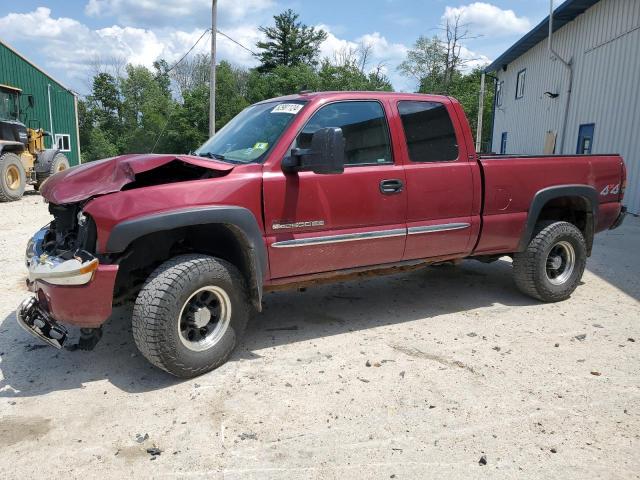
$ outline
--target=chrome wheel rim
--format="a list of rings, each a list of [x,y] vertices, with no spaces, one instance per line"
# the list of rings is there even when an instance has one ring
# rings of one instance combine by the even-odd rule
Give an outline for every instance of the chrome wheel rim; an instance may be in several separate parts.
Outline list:
[[[229,328],[231,316],[231,303],[228,294],[218,286],[206,286],[195,291],[183,305],[180,311],[178,325],[178,333],[182,344],[191,351],[205,351],[219,342]]]
[[[546,276],[550,283],[554,285],[560,285],[565,283],[571,276],[575,268],[576,255],[573,246],[568,241],[560,241],[551,248],[547,257],[546,264]]]
[[[7,186],[11,190],[17,190],[20,185],[20,173],[17,167],[13,165],[9,165],[6,171],[5,176]]]

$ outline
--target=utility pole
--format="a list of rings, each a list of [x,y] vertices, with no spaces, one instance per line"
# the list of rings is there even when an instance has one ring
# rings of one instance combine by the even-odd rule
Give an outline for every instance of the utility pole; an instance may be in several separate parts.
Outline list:
[[[209,125],[209,137],[213,136],[215,133],[215,103],[216,81],[216,46],[217,24],[217,0],[212,0],[211,25],[211,62],[210,85]]]
[[[482,139],[483,119],[484,102],[485,92],[485,73],[482,71],[481,78],[479,97],[478,116],[477,121],[476,144],[476,152],[480,153],[482,145],[481,143]]]

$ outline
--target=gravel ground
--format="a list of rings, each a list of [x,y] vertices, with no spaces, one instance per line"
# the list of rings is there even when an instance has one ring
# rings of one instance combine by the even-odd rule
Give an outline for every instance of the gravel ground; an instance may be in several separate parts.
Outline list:
[[[134,348],[126,309],[115,313],[100,344],[91,352],[58,351],[41,345],[16,326],[14,308],[25,294],[23,254],[26,241],[49,218],[41,198],[31,193],[18,203],[0,204],[0,272],[0,478],[23,478],[64,476],[92,478],[155,477],[223,478],[462,478],[486,476],[505,478],[638,478],[640,471],[640,253],[640,219],[630,217],[621,229],[598,236],[583,282],[570,300],[546,306],[521,295],[513,285],[507,260],[488,265],[468,261],[457,267],[431,268],[407,274],[310,289],[304,293],[280,292],[266,295],[266,311],[251,322],[245,339],[224,367],[194,380],[178,380],[150,367]]]

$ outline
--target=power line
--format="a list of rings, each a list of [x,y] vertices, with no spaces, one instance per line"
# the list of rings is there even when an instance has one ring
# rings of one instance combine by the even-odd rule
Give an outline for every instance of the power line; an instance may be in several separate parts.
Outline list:
[[[163,73],[167,74],[170,72],[175,68],[186,58],[208,32],[209,34],[211,30],[211,28],[207,28],[198,39],[186,53],[170,68]]]
[[[207,28],[201,35],[198,39],[180,59],[176,62],[167,70],[163,73],[167,74],[176,68],[193,50],[203,38],[206,34],[211,32],[211,28]],[[258,54],[238,41],[216,28],[217,33],[221,35],[250,53],[255,56],[258,56]]]
[[[252,55],[256,56],[259,55],[241,43],[218,29],[216,29],[217,32],[226,38],[252,54]]]

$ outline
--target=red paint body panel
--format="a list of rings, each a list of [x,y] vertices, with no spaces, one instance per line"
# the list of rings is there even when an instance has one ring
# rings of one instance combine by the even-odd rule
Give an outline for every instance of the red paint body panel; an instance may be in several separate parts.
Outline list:
[[[39,298],[43,294],[47,300],[48,311],[54,319],[62,323],[85,328],[95,328],[104,323],[111,316],[114,286],[118,269],[118,265],[100,265],[94,274],[92,280],[85,285],[71,286],[52,285],[43,281],[36,281],[29,287]]]
[[[97,252],[103,254],[110,233],[114,226],[126,220],[165,211],[208,205],[232,205],[247,208],[253,213],[260,228],[264,230],[262,219],[262,169],[261,165],[239,165],[223,177],[167,184],[123,191],[115,195],[100,196],[90,201],[83,209],[92,216],[97,226],[98,239]]]
[[[233,169],[233,165],[203,158],[183,155],[162,155],[147,154],[143,155],[126,155],[83,164],[59,173],[42,185],[41,192],[42,196],[52,203],[59,204],[65,204],[81,201],[91,197],[120,191],[122,187],[131,182],[135,179],[135,174],[151,170],[176,160],[214,170],[225,172]]]
[[[595,156],[487,157],[480,157],[480,163],[484,172],[484,205],[482,233],[474,253],[481,254],[511,252],[516,248],[524,230],[528,212],[535,194],[545,188],[561,185],[586,185],[594,187],[596,192],[600,192],[608,185],[621,184],[621,170],[618,166],[621,161],[619,156]],[[606,204],[613,203],[620,210],[619,195],[611,194],[605,196],[599,195],[601,212],[607,210]],[[597,225],[603,222],[604,227],[598,227],[597,232],[609,227],[616,218],[617,214],[613,218],[598,216]]]
[[[379,92],[325,92],[316,94],[291,96],[279,99],[306,100],[306,104],[289,125],[262,164],[235,165],[191,156],[161,155],[128,155],[77,167],[53,176],[42,187],[42,195],[53,204],[86,202],[83,208],[95,221],[97,228],[97,254],[105,253],[108,238],[114,226],[126,220],[166,211],[213,205],[241,206],[252,212],[263,235],[269,258],[263,285],[279,285],[322,277],[332,272],[424,259],[438,260],[488,254],[511,254],[517,249],[527,223],[528,213],[537,192],[548,187],[563,185],[587,185],[596,188],[600,201],[596,232],[609,228],[619,215],[625,173],[623,161],[618,155],[516,157],[496,156],[479,157],[475,152],[472,133],[461,106],[455,99],[440,96]],[[281,163],[301,129],[317,110],[328,103],[349,100],[376,100],[383,106],[389,127],[394,164],[346,167],[343,174],[317,175],[310,172],[283,173]],[[411,163],[397,104],[400,100],[429,101],[444,103],[455,128],[459,152],[458,159],[449,162]],[[62,322],[82,326],[97,326],[109,317],[117,266],[101,265],[93,280],[82,287],[58,287],[39,282],[34,285],[49,299],[52,315]],[[177,160],[211,169],[219,173],[215,178],[158,185],[121,191],[124,186],[134,181],[135,175]],[[401,231],[397,236],[282,248],[273,243],[338,235],[368,233],[388,230]],[[402,192],[385,196],[379,189],[380,180],[397,179],[404,183]],[[439,227],[448,224],[469,224],[467,228],[410,234],[412,228]],[[320,224],[273,229],[275,224],[316,221]]]

